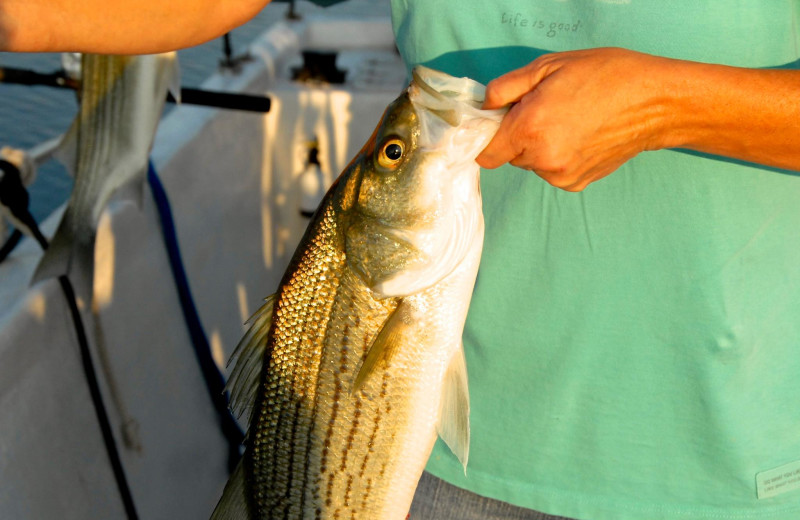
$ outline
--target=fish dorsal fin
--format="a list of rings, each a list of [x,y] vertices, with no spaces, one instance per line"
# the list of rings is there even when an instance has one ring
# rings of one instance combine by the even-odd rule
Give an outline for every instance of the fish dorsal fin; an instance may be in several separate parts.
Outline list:
[[[399,304],[386,320],[377,335],[370,348],[354,381],[352,391],[354,393],[361,389],[369,376],[380,366],[385,365],[391,358],[399,345],[403,344],[411,333],[413,320],[411,319],[413,310],[411,304],[402,299]]]
[[[245,413],[249,414],[253,407],[263,366],[267,343],[266,339],[271,325],[275,295],[271,295],[265,299],[265,303],[259,308],[247,322],[250,327],[237,346],[230,359],[228,365],[235,364],[225,389],[230,392],[230,408],[237,417],[241,417]]]
[[[436,428],[439,435],[463,465],[465,473],[468,460],[470,435],[469,414],[469,397],[466,364],[462,344],[453,357],[445,374],[439,420]]]
[[[212,515],[210,520],[249,520],[251,517],[249,513],[247,502],[243,464],[241,461],[237,466],[227,483],[225,487],[222,495]]]

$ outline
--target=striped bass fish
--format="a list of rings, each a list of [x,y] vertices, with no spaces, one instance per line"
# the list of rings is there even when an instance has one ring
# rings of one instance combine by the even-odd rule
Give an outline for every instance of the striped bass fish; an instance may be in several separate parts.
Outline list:
[[[212,519],[405,519],[420,477],[438,432],[466,467],[469,441],[469,399],[461,336],[477,272],[483,240],[479,169],[474,159],[495,133],[504,112],[480,110],[484,91],[483,85],[418,66],[408,87],[386,110],[372,137],[326,193],[275,293],[250,320],[251,326],[234,354],[237,362],[230,379],[233,411],[251,414],[243,459],[228,483]]]
[[[80,108],[75,120],[62,141],[58,155],[76,180],[65,212],[49,247],[32,278],[34,282],[62,275],[68,275],[77,293],[87,303],[91,301],[94,275],[94,249],[97,225],[102,212],[115,192],[122,186],[133,186],[135,197],[141,199],[150,150],[169,89],[176,95],[179,89],[179,71],[174,52],[156,55],[120,56],[84,54],[81,58]]]

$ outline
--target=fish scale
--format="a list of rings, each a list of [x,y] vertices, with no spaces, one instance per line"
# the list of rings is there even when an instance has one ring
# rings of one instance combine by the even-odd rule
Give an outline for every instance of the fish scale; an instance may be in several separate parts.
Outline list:
[[[422,88],[415,70],[415,82],[389,107],[370,140],[330,189],[313,218],[276,292],[251,319],[251,327],[234,354],[237,361],[229,382],[236,411],[252,408],[243,462],[231,478],[212,517],[216,520],[404,520],[418,481],[438,432],[466,466],[469,437],[467,381],[460,340],[480,257],[483,231],[477,166],[473,160],[497,128],[500,115],[479,110],[476,83],[427,72],[428,88]],[[436,94],[437,82],[456,80],[455,99]],[[461,128],[457,110],[467,113],[463,118],[476,128]]]
[[[388,461],[372,456],[376,451],[391,452],[394,433],[385,438],[378,435],[382,414],[392,411],[392,403],[385,399],[390,392],[405,396],[403,389],[391,384],[389,365],[377,381],[355,396],[350,395],[354,377],[377,331],[397,304],[396,300],[378,301],[346,264],[334,245],[340,240],[333,219],[323,219],[312,241],[315,247],[299,260],[275,305],[275,341],[268,347],[272,352],[264,383],[265,391],[258,409],[257,437],[253,445],[254,479],[258,487],[269,491],[257,500],[258,518],[322,518],[322,509],[314,505],[320,502],[331,511],[331,518],[366,518],[378,512],[364,510],[376,488],[366,483],[384,479]],[[369,447],[363,454],[352,456],[353,445]],[[351,421],[336,421],[343,416],[351,417]],[[364,489],[358,496],[353,495],[355,489]],[[414,384],[401,378],[397,383]],[[332,299],[326,297],[330,293],[337,295]]]
[[[407,399],[428,370],[431,355],[418,348],[406,350],[378,373],[353,397],[350,393],[356,372],[382,323],[397,305],[397,299],[379,302],[353,271],[323,253],[302,260],[296,273],[306,273],[305,261],[337,265],[328,269],[327,283],[321,283],[313,276],[295,275],[285,289],[287,304],[276,300],[275,327],[284,331],[277,333],[270,364],[263,401],[258,408],[257,437],[252,446],[255,488],[267,490],[257,500],[255,518],[272,519],[332,518],[351,519],[391,518],[385,510],[396,490],[412,488],[418,476],[414,470],[404,471],[403,461],[412,469],[425,461],[404,460],[398,448],[400,431],[432,442],[438,402],[427,399],[427,419],[417,426],[408,424],[418,415],[413,409],[425,404]],[[327,321],[315,322],[313,316],[316,305],[313,296],[323,286],[335,293]],[[321,346],[296,340],[290,329],[304,329],[309,323],[324,334]],[[405,515],[402,504],[398,503],[393,515],[399,518]],[[404,369],[398,378],[391,376],[395,365]],[[281,319],[288,314],[291,320]]]
[[[273,516],[259,515],[265,518],[292,518],[292,514],[286,496],[298,493],[295,475],[303,475],[307,451],[298,440],[308,438],[310,430],[308,404],[313,403],[316,393],[316,380],[311,367],[319,366],[322,350],[319,346],[325,334],[326,319],[333,301],[326,295],[336,290],[337,281],[334,274],[344,261],[341,249],[336,247],[337,237],[336,224],[331,214],[320,220],[311,242],[314,247],[308,247],[290,271],[291,276],[282,284],[284,288],[275,304],[272,341],[267,345],[270,352],[268,369],[264,371],[263,391],[255,410],[256,438],[252,445],[252,474],[257,487],[268,491],[256,496],[254,506],[257,511],[271,511]],[[306,402],[306,410],[301,410],[302,404]],[[303,502],[295,497],[295,503]]]
[[[387,390],[394,381],[390,377],[391,367],[387,366],[382,374],[376,374],[373,384],[351,395],[353,380],[375,335],[386,318],[397,305],[396,300],[376,301],[352,272],[344,268],[341,284],[331,312],[326,348],[322,360],[323,365],[333,369],[321,371],[318,382],[319,395],[327,398],[317,400],[314,411],[314,422],[319,434],[312,438],[310,460],[320,462],[307,468],[311,473],[319,476],[316,490],[310,490],[311,497],[318,493],[333,518],[348,518],[359,513],[375,491],[374,486],[367,491],[366,479],[375,480],[377,474],[386,471],[387,459],[375,453],[390,453],[393,447],[380,433],[381,416],[389,404]],[[322,518],[321,512],[314,511],[315,517]]]

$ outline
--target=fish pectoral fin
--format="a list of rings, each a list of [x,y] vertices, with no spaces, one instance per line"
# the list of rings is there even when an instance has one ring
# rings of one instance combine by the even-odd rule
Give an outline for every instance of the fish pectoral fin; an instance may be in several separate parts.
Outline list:
[[[249,520],[250,516],[247,504],[243,463],[240,461],[233,473],[230,477],[225,487],[222,495],[212,515],[210,520]]]
[[[267,343],[266,339],[271,325],[275,298],[274,294],[265,299],[265,303],[259,308],[247,322],[250,327],[239,343],[231,356],[228,365],[234,365],[225,388],[230,394],[230,409],[238,418],[253,408],[257,392],[265,355]]]
[[[372,344],[354,381],[351,393],[355,393],[361,389],[369,376],[380,366],[384,366],[389,361],[396,351],[398,346],[404,343],[406,339],[412,332],[412,317],[413,310],[411,304],[402,299],[398,305],[385,321]]]
[[[465,473],[468,460],[470,435],[469,414],[469,398],[467,374],[463,347],[461,344],[453,357],[445,374],[438,426],[437,431],[439,435],[463,465]]]

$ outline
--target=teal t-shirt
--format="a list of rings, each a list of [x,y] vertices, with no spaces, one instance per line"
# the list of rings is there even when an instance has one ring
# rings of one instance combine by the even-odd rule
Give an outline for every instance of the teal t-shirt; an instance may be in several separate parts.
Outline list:
[[[438,442],[427,467],[433,474],[477,493],[553,514],[589,520],[727,519],[800,520],[800,174],[679,150],[644,152],[581,193],[560,192],[531,173],[508,166],[481,174],[486,231],[482,262],[464,336],[470,383],[472,439],[467,475],[446,447]],[[547,52],[602,46],[619,46],[671,57],[749,67],[796,67],[800,56],[800,0],[678,0],[670,3],[635,0],[394,0],[393,20],[398,46],[409,67],[419,63],[484,83]]]

